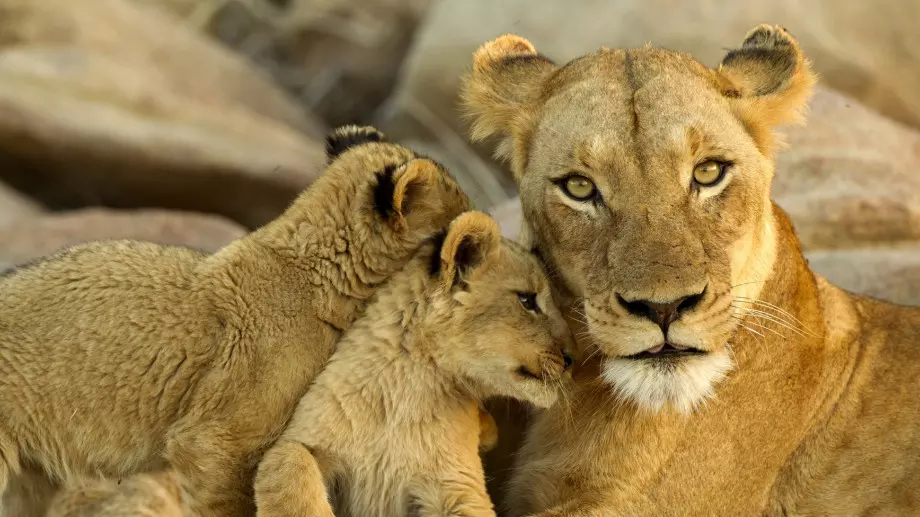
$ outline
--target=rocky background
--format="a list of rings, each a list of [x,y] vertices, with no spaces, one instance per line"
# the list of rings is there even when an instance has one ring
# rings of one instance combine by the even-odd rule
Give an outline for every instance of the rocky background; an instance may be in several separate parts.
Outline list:
[[[397,140],[440,159],[451,168],[478,207],[494,212],[509,235],[516,235],[519,222],[513,183],[486,147],[468,145],[457,104],[457,87],[477,45],[502,33],[514,32],[529,38],[541,52],[561,62],[602,46],[638,46],[647,42],[691,53],[712,66],[758,22],[781,23],[799,38],[822,77],[822,87],[812,102],[809,125],[786,130],[790,149],[780,156],[774,198],[792,215],[814,268],[844,287],[899,302],[920,305],[920,37],[920,3],[915,0],[778,0],[749,5],[723,0],[203,0],[0,0],[0,269],[88,240],[126,237],[212,250],[274,217],[317,176],[323,163],[322,136],[327,128],[350,122],[375,124]]]

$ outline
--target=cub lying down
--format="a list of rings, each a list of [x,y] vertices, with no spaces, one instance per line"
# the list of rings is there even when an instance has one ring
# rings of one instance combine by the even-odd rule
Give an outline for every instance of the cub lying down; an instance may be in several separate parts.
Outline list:
[[[438,238],[422,248],[409,265],[380,290],[364,316],[357,320],[338,344],[336,353],[300,402],[284,434],[264,456],[256,475],[255,494],[259,517],[301,516],[345,516],[494,516],[478,452],[480,403],[488,396],[510,396],[544,408],[553,404],[569,361],[563,352],[571,343],[567,327],[551,299],[548,281],[534,257],[510,241],[502,241],[497,224],[482,212],[469,212],[454,220],[442,241]]]
[[[277,438],[312,379],[332,352],[334,343],[382,282],[413,256],[420,244],[448,226],[450,221],[469,207],[468,199],[441,167],[403,147],[381,141],[383,137],[372,128],[347,127],[333,134],[327,142],[331,161],[321,177],[276,220],[210,256],[190,250],[129,241],[101,242],[80,246],[0,276],[0,497],[9,480],[29,464],[61,482],[90,477],[118,478],[171,466],[186,480],[197,511],[206,516],[230,517],[252,513],[252,477],[262,452]]]

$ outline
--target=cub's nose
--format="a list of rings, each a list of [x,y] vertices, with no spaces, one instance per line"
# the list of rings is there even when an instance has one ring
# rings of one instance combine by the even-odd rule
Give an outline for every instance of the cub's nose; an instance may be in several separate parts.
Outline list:
[[[626,310],[632,314],[640,317],[644,317],[656,323],[661,329],[666,337],[669,325],[679,318],[681,314],[695,307],[701,300],[706,290],[697,294],[678,298],[664,303],[645,300],[641,300],[627,301],[617,293],[617,300]]]

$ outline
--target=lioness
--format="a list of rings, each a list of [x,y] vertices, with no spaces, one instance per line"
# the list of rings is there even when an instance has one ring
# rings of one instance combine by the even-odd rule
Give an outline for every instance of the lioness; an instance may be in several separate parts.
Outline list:
[[[392,517],[495,516],[478,453],[480,433],[480,405],[487,397],[508,396],[545,408],[555,402],[568,361],[563,352],[572,345],[568,329],[550,294],[549,282],[535,257],[513,242],[502,240],[497,222],[481,212],[467,212],[456,219],[443,237],[422,248],[413,261],[383,286],[365,314],[346,332],[329,362],[299,404],[287,430],[265,455],[256,477],[255,494],[259,517]]]
[[[797,42],[781,27],[762,25],[749,32],[740,48],[728,52],[718,69],[709,69],[685,54],[652,47],[598,51],[557,67],[524,39],[509,34],[483,45],[473,57],[473,69],[464,86],[464,100],[473,120],[473,138],[500,137],[499,155],[508,158],[520,189],[528,241],[543,256],[576,322],[584,325],[582,366],[575,371],[577,389],[571,405],[559,404],[535,418],[519,456],[508,503],[512,515],[595,517],[621,515],[913,515],[920,509],[920,311],[846,293],[812,273],[803,257],[790,221],[770,200],[777,126],[798,119],[815,79]]]
[[[327,142],[330,161],[322,176],[276,220],[210,256],[186,249],[126,241],[90,243],[69,249],[40,262],[8,272],[0,280],[0,494],[24,466],[39,468],[55,480],[66,481],[97,476],[116,478],[170,466],[188,480],[197,513],[219,517],[252,513],[252,476],[262,452],[278,437],[304,391],[331,353],[336,340],[381,283],[406,263],[421,244],[470,207],[467,197],[439,165],[403,147],[382,141],[382,135],[372,128],[347,127],[332,134]]]

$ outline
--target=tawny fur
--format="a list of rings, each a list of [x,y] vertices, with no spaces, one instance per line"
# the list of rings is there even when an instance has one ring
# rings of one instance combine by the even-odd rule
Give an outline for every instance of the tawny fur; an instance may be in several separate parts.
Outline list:
[[[56,481],[67,482],[89,477],[120,478],[169,466],[186,478],[197,508],[205,516],[233,517],[253,512],[252,479],[259,457],[281,432],[301,396],[332,352],[334,343],[382,282],[411,258],[421,243],[446,227],[453,218],[469,208],[468,199],[439,165],[395,144],[385,143],[374,129],[350,127],[329,137],[330,163],[320,178],[278,219],[210,256],[191,250],[139,242],[97,242],[76,247],[0,276],[0,494],[25,466],[36,467]]]
[[[173,470],[155,473],[134,475],[121,481],[107,480],[85,480],[60,492],[55,496],[45,517],[190,517],[194,515],[189,506],[190,497],[184,490],[183,482]]]
[[[191,507],[191,495],[187,493],[180,477],[173,470],[152,474],[139,474],[123,480],[80,480],[76,485],[59,490],[55,497],[46,494],[31,504],[16,502],[18,508],[36,510],[32,515],[16,514],[21,517],[195,517]],[[496,445],[498,438],[497,424],[489,412],[480,407],[478,411],[479,427],[479,448],[481,452],[490,450]],[[41,483],[45,481],[42,477],[23,478],[24,483]],[[51,503],[51,509],[45,510],[45,498]]]
[[[553,403],[566,378],[564,352],[572,343],[568,328],[552,300],[548,282],[536,258],[512,242],[501,242],[498,224],[481,212],[468,212],[453,222],[442,244],[424,247],[414,261],[382,288],[366,312],[343,337],[333,357],[301,401],[287,430],[263,459],[257,476],[255,492],[259,517],[399,517],[494,516],[478,451],[482,430],[480,404],[488,397],[507,396],[545,408]],[[519,293],[534,293],[537,306],[527,308]]]
[[[920,312],[838,290],[810,270],[786,215],[769,200],[774,168],[775,126],[798,119],[815,79],[796,41],[782,27],[760,26],[749,32],[740,50],[730,51],[719,68],[711,70],[684,54],[656,48],[601,50],[559,67],[538,55],[526,40],[507,34],[478,50],[463,93],[476,138],[501,136],[499,154],[509,159],[520,188],[526,238],[544,258],[580,338],[581,360],[575,370],[575,391],[570,404],[560,403],[533,419],[519,454],[506,505],[512,515],[587,517],[662,515],[915,515],[920,511]],[[665,303],[701,294],[665,331],[636,310],[636,301]],[[708,187],[692,181],[694,166],[712,158],[730,164],[723,179]],[[599,195],[582,202],[564,193],[566,175],[585,176]],[[629,358],[666,342],[701,351],[695,356]]]

